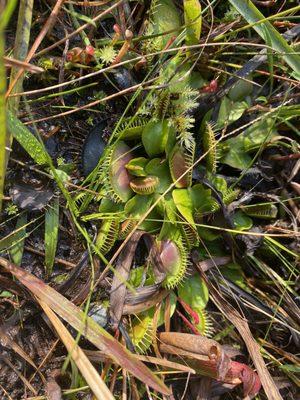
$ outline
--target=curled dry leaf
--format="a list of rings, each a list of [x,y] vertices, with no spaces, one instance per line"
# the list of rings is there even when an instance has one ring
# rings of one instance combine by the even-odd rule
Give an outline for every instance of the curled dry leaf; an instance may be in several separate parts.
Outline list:
[[[131,240],[125,247],[119,257],[117,263],[111,288],[110,297],[110,314],[113,326],[116,330],[122,316],[126,293],[126,282],[128,279],[132,262],[138,242],[141,237],[143,233],[141,231],[133,234]]]
[[[199,373],[227,383],[237,385],[242,383],[245,396],[253,397],[259,392],[261,385],[258,375],[249,367],[242,363],[232,361],[220,344],[213,340],[202,336],[175,332],[162,332],[159,336],[161,352],[176,355],[184,358],[188,365],[195,369]]]

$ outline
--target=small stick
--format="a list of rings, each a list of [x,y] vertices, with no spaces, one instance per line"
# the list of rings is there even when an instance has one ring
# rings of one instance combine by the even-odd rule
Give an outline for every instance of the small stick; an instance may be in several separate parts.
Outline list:
[[[128,30],[126,30],[125,33],[125,41],[120,50],[114,61],[113,60],[112,65],[114,65],[120,63],[123,58],[127,53],[131,45],[131,40],[132,42],[133,35],[132,31]]]

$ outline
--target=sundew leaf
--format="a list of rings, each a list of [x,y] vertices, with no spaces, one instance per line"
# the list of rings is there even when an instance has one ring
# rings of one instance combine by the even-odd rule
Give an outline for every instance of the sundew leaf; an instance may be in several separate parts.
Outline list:
[[[201,9],[201,5],[199,0],[184,0],[184,18],[186,26],[186,45],[193,45],[198,43],[201,33],[202,22]]]
[[[22,260],[26,235],[27,213],[22,213],[18,218],[16,226],[17,232],[14,236],[15,242],[15,244],[10,248],[9,252],[13,262],[20,267]]]
[[[46,304],[57,314],[79,332],[80,332],[93,344],[102,351],[116,363],[131,373],[145,384],[157,391],[166,395],[171,395],[170,389],[149,369],[141,362],[134,357],[127,349],[107,332],[90,317],[86,316],[86,314],[70,301],[41,280],[5,259],[0,256],[0,265],[8,271],[12,273],[16,278],[40,300]]]
[[[37,164],[43,165],[48,163],[48,155],[43,145],[30,131],[12,112],[8,111],[7,116],[7,122],[8,130],[12,133],[13,137],[17,140],[24,149],[32,158]]]
[[[45,262],[46,272],[49,277],[53,268],[55,256],[57,245],[58,236],[59,214],[59,201],[57,197],[50,205],[46,210],[45,215]]]
[[[282,36],[270,22],[266,21],[264,16],[250,0],[228,0],[236,9],[246,20],[249,24],[253,24],[253,28],[264,40],[269,42],[273,49],[277,51],[279,54],[293,70],[298,79],[300,79],[300,57],[286,41]],[[258,21],[264,20],[262,23]]]

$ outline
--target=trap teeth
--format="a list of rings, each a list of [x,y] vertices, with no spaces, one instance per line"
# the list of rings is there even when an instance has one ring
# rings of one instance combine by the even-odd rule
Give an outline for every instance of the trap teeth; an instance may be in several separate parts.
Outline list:
[[[192,180],[192,170],[191,166],[193,165],[194,155],[194,147],[190,153],[181,146],[176,144],[171,152],[169,159],[169,166],[172,179],[174,181],[177,188],[186,188],[191,186]],[[181,175],[186,174],[183,176]]]
[[[148,195],[154,193],[159,183],[159,178],[155,176],[148,176],[146,177],[136,178],[132,180],[131,179],[130,185],[131,189],[136,193],[142,195]]]

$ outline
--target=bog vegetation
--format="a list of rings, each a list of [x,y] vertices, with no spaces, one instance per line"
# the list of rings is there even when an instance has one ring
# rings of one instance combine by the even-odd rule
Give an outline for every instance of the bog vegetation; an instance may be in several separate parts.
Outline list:
[[[300,196],[299,95],[300,64],[299,43],[300,27],[298,2],[274,1],[205,0],[73,1],[18,1],[0,1],[0,126],[0,292],[1,326],[0,394],[3,398],[14,399],[227,399],[238,398],[275,399],[296,399],[299,383],[299,248]]]

